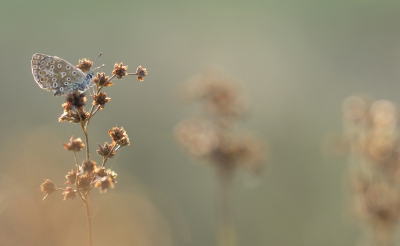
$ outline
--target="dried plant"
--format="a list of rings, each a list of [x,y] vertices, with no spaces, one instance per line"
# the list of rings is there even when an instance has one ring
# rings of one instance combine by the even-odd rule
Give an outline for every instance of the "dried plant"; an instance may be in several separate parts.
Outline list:
[[[261,168],[260,164],[264,161],[266,153],[266,146],[263,142],[252,135],[247,133],[239,133],[237,125],[244,116],[248,108],[246,103],[239,90],[230,80],[216,73],[208,72],[196,77],[194,81],[187,86],[185,90],[184,95],[188,101],[197,101],[201,102],[202,108],[202,112],[198,118],[185,120],[179,123],[175,129],[175,137],[177,141],[190,155],[207,161],[215,171],[217,187],[216,201],[217,205],[217,226],[216,230],[218,245],[223,246],[232,246],[236,245],[236,235],[232,211],[231,198],[229,196],[234,174],[236,169],[241,166],[254,173],[259,172]]]
[[[114,157],[121,148],[130,144],[128,136],[123,127],[116,126],[109,130],[108,133],[111,139],[111,143],[105,142],[103,146],[99,144],[96,151],[102,160],[100,166],[93,160],[90,151],[89,137],[88,130],[89,124],[94,116],[100,111],[104,109],[106,104],[111,100],[104,91],[102,92],[103,88],[115,85],[111,80],[115,78],[119,80],[128,75],[135,75],[139,81],[143,81],[143,78],[147,73],[146,69],[138,66],[136,73],[127,73],[127,67],[121,63],[115,65],[111,78],[103,73],[97,73],[93,79],[94,85],[90,88],[92,101],[89,112],[85,110],[85,106],[87,99],[84,93],[79,91],[75,91],[66,95],[66,102],[62,104],[63,110],[63,114],[58,118],[59,122],[67,122],[79,124],[83,132],[84,139],[71,137],[68,143],[62,144],[67,151],[71,151],[74,157],[75,166],[65,177],[67,181],[65,184],[73,186],[64,188],[57,187],[51,180],[47,179],[40,186],[41,190],[45,195],[43,202],[47,199],[50,194],[61,190],[65,200],[69,199],[74,200],[77,194],[84,205],[86,210],[88,229],[89,245],[92,245],[91,216],[89,203],[90,193],[93,188],[98,188],[102,194],[115,185],[117,174],[113,171],[105,167],[108,160]],[[83,72],[88,72],[93,64],[91,60],[82,59],[76,67]],[[77,157],[77,152],[81,151],[85,148],[86,150],[85,159],[80,163]]]
[[[381,100],[375,101],[366,96],[351,96],[344,101],[343,106],[344,122],[346,133],[340,142],[341,149],[347,149],[349,154],[349,162],[350,166],[348,175],[349,197],[349,203],[351,210],[367,229],[368,234],[372,245],[386,246],[394,245],[396,237],[400,215],[400,139],[397,128],[398,118],[398,109],[392,102],[385,100]]]

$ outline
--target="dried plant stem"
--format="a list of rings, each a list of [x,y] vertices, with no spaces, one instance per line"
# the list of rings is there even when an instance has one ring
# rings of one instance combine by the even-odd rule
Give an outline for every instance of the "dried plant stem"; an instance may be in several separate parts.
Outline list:
[[[232,180],[233,174],[233,170],[228,167],[228,168],[224,165],[217,165],[216,176],[216,213],[216,230],[217,246],[236,246],[236,232],[234,220],[233,211],[231,192]]]
[[[88,138],[88,134],[87,129],[84,129],[83,127],[84,136],[85,134],[86,149],[86,156],[87,160],[90,160],[89,143]]]
[[[89,242],[89,246],[90,246],[94,245],[92,243],[92,228],[91,217],[89,205],[88,199],[84,200],[86,201],[83,201],[85,205],[86,213],[87,217],[88,233]]]

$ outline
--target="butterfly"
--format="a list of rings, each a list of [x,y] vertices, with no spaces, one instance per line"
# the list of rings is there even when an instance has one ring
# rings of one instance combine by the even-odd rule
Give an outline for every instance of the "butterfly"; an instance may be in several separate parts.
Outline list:
[[[53,92],[55,96],[59,96],[76,91],[83,92],[90,86],[93,80],[94,72],[91,70],[85,73],[68,62],[56,56],[51,56],[43,54],[37,53],[32,56],[31,65],[32,73],[35,81],[42,89]]]

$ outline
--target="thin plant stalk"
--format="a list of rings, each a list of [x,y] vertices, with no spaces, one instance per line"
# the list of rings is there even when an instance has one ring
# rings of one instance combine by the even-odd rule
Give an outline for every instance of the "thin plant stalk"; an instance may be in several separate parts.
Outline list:
[[[217,246],[237,246],[236,237],[236,231],[233,213],[233,203],[231,190],[232,186],[233,170],[230,168],[222,164],[223,165],[217,165],[216,172],[216,196],[215,200],[216,204],[216,232]]]
[[[88,233],[89,246],[90,246],[94,245],[92,243],[92,228],[91,217],[89,205],[88,199],[85,200],[87,201],[84,201],[85,208],[87,217]]]

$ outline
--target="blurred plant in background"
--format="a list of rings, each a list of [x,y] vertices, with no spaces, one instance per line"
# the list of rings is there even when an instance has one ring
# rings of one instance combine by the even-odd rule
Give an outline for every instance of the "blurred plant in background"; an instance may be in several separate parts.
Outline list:
[[[217,238],[217,245],[224,246],[232,246],[236,245],[236,236],[233,216],[232,214],[233,208],[230,193],[235,172],[238,167],[242,167],[253,173],[258,173],[261,169],[261,163],[266,159],[266,144],[252,134],[244,133],[237,125],[243,118],[248,109],[247,105],[239,90],[232,82],[232,80],[221,75],[215,71],[208,71],[199,75],[184,88],[184,97],[189,102],[200,102],[202,107],[201,114],[195,118],[185,120],[181,122],[176,126],[174,134],[177,141],[190,155],[203,160],[209,163],[216,175],[216,180],[217,226],[216,230]]]
[[[400,214],[400,139],[397,127],[398,119],[398,109],[392,102],[385,100],[374,101],[369,96],[351,96],[344,101],[343,108],[345,135],[341,140],[339,145],[342,150],[347,150],[349,155],[349,172],[347,178],[349,190],[349,204],[351,210],[366,228],[370,241],[367,245],[374,245],[385,246],[394,245],[396,239]]]
[[[115,84],[110,81],[114,78],[121,79],[127,75],[135,75],[140,82],[143,81],[143,77],[147,75],[146,69],[139,66],[135,73],[127,73],[127,66],[121,64],[115,64],[112,77],[105,76],[105,73],[97,73],[93,80],[94,85],[91,89],[91,97],[93,101],[90,110],[86,111],[84,107],[87,100],[84,93],[77,91],[67,94],[66,101],[62,106],[64,111],[59,118],[59,122],[79,123],[84,134],[85,144],[80,137],[76,139],[72,136],[69,142],[63,144],[65,149],[73,153],[75,164],[75,169],[73,169],[65,176],[68,181],[64,184],[74,185],[75,188],[70,187],[62,188],[57,187],[51,180],[47,179],[41,185],[41,190],[45,195],[43,203],[49,195],[57,191],[63,191],[64,200],[70,199],[73,200],[77,194],[84,204],[86,211],[88,228],[89,244],[91,246],[92,244],[91,216],[89,204],[90,192],[94,187],[98,187],[101,193],[106,192],[108,188],[113,188],[116,181],[117,174],[110,169],[106,170],[105,166],[108,160],[116,155],[120,148],[130,144],[128,136],[123,127],[120,128],[116,126],[107,131],[111,139],[111,143],[105,142],[103,146],[98,145],[97,153],[102,159],[101,165],[97,165],[90,154],[88,129],[90,121],[96,113],[104,109],[106,103],[110,102],[111,98],[107,97],[106,93],[101,91],[104,87],[108,87]],[[85,73],[91,70],[92,61],[83,58],[76,67]],[[76,153],[86,148],[86,157],[80,165]]]

